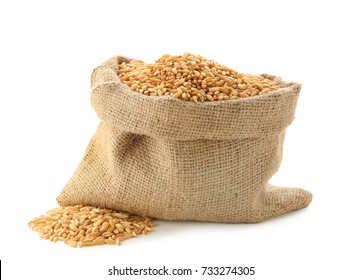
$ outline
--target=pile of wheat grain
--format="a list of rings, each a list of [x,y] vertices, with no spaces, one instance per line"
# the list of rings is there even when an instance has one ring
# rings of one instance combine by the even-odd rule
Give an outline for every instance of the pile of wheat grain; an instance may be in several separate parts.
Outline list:
[[[45,216],[43,215],[30,221],[28,224],[33,230],[38,232],[40,237],[54,242],[61,241],[73,247],[80,247],[96,245],[111,244],[115,244],[119,245],[123,240],[131,238],[141,234],[147,234],[155,224],[148,218],[128,214],[100,208],[88,206],[69,206],[67,207],[61,207],[49,210]]]
[[[149,96],[169,96],[183,100],[196,102],[230,100],[266,94],[279,88],[281,88],[272,81],[259,75],[242,74],[201,56],[186,53],[181,56],[164,55],[153,64],[147,64],[138,60],[133,60],[119,64],[118,74],[122,82],[126,84],[133,90]]]

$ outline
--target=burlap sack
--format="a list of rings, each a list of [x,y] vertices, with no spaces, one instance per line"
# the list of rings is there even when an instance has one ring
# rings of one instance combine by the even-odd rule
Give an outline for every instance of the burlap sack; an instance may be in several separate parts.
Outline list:
[[[292,122],[301,84],[282,82],[279,78],[267,76],[286,86],[274,93],[255,97],[229,101],[208,102],[197,104],[168,97],[149,97],[137,92],[132,92],[129,87],[120,82],[116,72],[118,63],[130,60],[124,57],[113,57],[94,70],[92,77],[91,102],[102,122],[90,142],[79,166],[57,199],[61,206],[81,204],[110,208],[167,220],[191,220],[238,223],[242,222],[249,223],[260,222],[282,214],[308,206],[313,195],[303,189],[274,187],[267,182],[278,169],[281,161],[283,141],[286,127]]]

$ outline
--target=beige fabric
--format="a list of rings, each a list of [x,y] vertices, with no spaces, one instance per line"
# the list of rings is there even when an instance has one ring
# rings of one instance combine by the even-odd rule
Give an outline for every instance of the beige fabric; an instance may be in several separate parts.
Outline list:
[[[170,220],[193,220],[236,223],[243,222],[247,223],[260,222],[282,214],[308,206],[312,198],[312,194],[302,189],[274,187],[267,182],[278,169],[281,161],[284,136],[286,127],[292,122],[301,85],[294,83],[285,83],[275,76],[266,76],[286,86],[271,94],[238,100],[211,102],[196,104],[168,97],[151,97],[132,91],[119,80],[116,71],[118,63],[129,59],[121,56],[112,58],[94,70],[92,77],[91,102],[102,122],[90,142],[80,165],[57,199],[61,206],[81,204],[97,206],[127,211],[137,214]]]

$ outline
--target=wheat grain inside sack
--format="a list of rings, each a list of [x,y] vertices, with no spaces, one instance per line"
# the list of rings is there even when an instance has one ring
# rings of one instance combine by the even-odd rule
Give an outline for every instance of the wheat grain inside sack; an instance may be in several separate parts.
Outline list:
[[[118,56],[108,60],[94,70],[92,77],[91,102],[94,109],[101,121],[77,169],[56,200],[61,206],[74,205],[89,205],[125,211],[135,214],[169,220],[191,220],[236,223],[257,223],[296,210],[307,207],[313,197],[308,191],[298,188],[287,188],[269,185],[268,181],[278,169],[281,162],[283,142],[286,128],[292,123],[301,86],[297,83],[287,83],[276,77],[264,75],[282,87],[269,94],[236,100],[213,102],[206,102],[197,104],[165,96],[147,96],[131,90],[128,86],[121,82],[117,74],[118,65],[123,62],[128,62],[129,58]]]

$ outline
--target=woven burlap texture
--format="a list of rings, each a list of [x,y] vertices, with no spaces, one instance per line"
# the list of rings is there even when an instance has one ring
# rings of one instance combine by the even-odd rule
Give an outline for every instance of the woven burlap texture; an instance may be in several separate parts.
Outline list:
[[[62,206],[82,204],[121,210],[141,215],[170,220],[192,220],[237,223],[251,223],[263,221],[291,211],[307,207],[312,199],[312,194],[300,188],[287,188],[271,186],[268,181],[278,169],[281,162],[283,142],[286,128],[292,122],[301,84],[293,83],[285,83],[277,77],[266,75],[284,87],[270,94],[237,100],[199,103],[188,102],[169,97],[152,97],[131,91],[129,87],[121,83],[117,74],[118,64],[130,58],[118,56],[110,59],[94,70],[92,74],[91,103],[101,121],[89,144],[79,166],[56,200]]]

